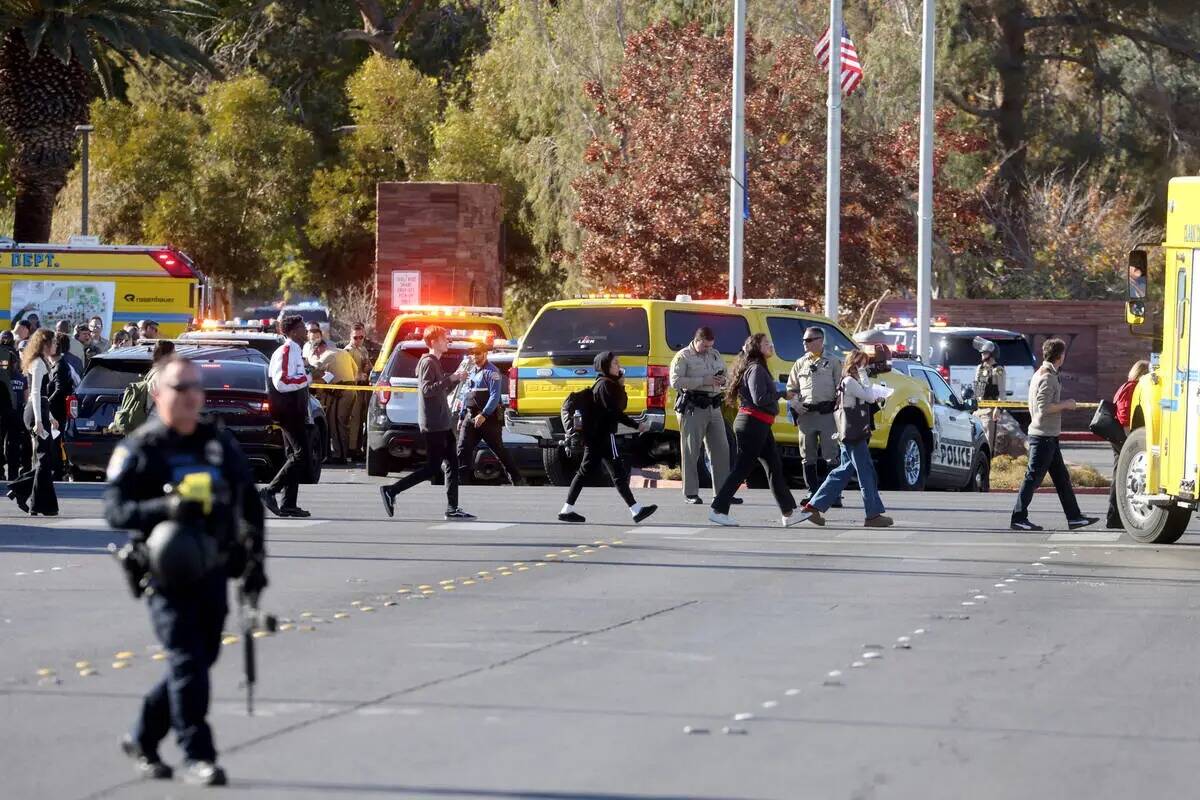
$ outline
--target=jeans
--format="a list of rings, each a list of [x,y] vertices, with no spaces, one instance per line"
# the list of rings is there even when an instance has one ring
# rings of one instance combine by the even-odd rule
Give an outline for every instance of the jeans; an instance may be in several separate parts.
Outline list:
[[[1028,507],[1036,490],[1041,484],[1045,476],[1049,473],[1068,521],[1079,519],[1083,516],[1077,503],[1071,483],[1070,473],[1063,459],[1058,437],[1031,436],[1028,469],[1011,516],[1011,523],[1028,521]]]
[[[582,491],[584,485],[590,476],[602,467],[607,471],[614,486],[627,506],[634,506],[636,501],[630,489],[629,472],[616,444],[615,437],[611,434],[606,437],[587,441],[580,466],[571,483],[566,501],[568,505],[574,505]]]
[[[167,672],[145,697],[132,733],[133,739],[147,756],[156,756],[159,743],[173,727],[180,748],[188,761],[216,761],[216,752],[211,730],[206,720],[210,699],[210,670],[220,654],[222,630],[227,613],[226,578],[223,569],[217,569],[185,592],[167,594],[159,590],[147,597],[154,632],[167,652]]]
[[[821,512],[827,511],[849,483],[852,476],[856,473],[863,499],[866,517],[870,519],[884,513],[886,509],[879,494],[877,477],[869,446],[869,441],[865,439],[854,443],[842,443],[840,449],[840,464],[826,478],[811,499],[809,504]]]
[[[428,431],[423,433],[426,444],[426,461],[422,466],[392,484],[388,490],[393,494],[397,494],[433,478],[440,467],[445,477],[448,510],[457,509],[459,500],[459,466],[457,454],[457,445],[453,431],[446,431]]]
[[[738,449],[735,466],[721,487],[711,506],[712,510],[722,514],[728,514],[733,497],[757,464],[761,463],[766,473],[769,485],[783,515],[790,515],[798,507],[788,487],[780,455],[773,436],[771,425],[744,414],[739,413],[734,422],[734,431]]]

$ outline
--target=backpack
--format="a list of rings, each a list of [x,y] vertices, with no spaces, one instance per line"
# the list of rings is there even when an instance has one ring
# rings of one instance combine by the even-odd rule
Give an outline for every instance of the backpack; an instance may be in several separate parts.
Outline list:
[[[569,394],[564,400],[560,410],[560,415],[565,436],[564,447],[569,457],[574,454],[581,453],[584,447],[585,435],[595,404],[592,386]]]
[[[110,428],[113,432],[121,434],[128,434],[145,422],[149,414],[150,397],[149,392],[149,375],[128,385],[123,392],[119,405]]]

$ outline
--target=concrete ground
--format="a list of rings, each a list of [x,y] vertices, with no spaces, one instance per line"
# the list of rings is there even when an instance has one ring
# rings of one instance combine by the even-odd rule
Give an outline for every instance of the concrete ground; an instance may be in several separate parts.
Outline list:
[[[694,798],[957,798],[1195,796],[1192,756],[1200,742],[1196,610],[1200,536],[1170,547],[1139,547],[1102,528],[1068,534],[1054,494],[1035,498],[1033,518],[1058,529],[1030,535],[1005,531],[1012,494],[886,494],[898,524],[891,530],[863,530],[858,497],[830,515],[830,526],[781,529],[769,492],[747,492],[736,530],[709,527],[703,507],[683,506],[676,490],[642,490],[639,497],[662,507],[649,523],[635,528],[611,489],[587,489],[579,506],[589,523],[573,527],[555,522],[562,489],[467,487],[462,504],[481,516],[477,524],[444,524],[438,490],[423,486],[400,499],[395,520],[384,518],[373,481],[349,471],[301,492],[312,520],[272,520],[269,531],[271,585],[263,602],[288,628],[258,642],[260,672],[256,715],[247,717],[240,682],[242,642],[230,642],[215,671],[212,723],[232,785],[218,795],[255,798],[531,798],[571,800]],[[62,485],[63,517],[31,519],[0,505],[0,769],[6,798],[187,798],[213,793],[172,783],[138,783],[116,744],[161,668],[143,607],[130,599],[103,545],[124,539],[101,524],[100,486]],[[1085,496],[1084,509],[1102,513],[1104,496]],[[167,742],[162,755],[177,764],[179,752]]]

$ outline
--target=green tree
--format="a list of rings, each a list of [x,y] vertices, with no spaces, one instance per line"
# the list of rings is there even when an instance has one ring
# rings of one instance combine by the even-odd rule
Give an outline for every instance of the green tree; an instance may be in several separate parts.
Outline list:
[[[88,102],[93,92],[93,75],[104,84],[111,82],[112,67],[127,64],[135,57],[162,61],[181,71],[210,65],[204,53],[178,34],[179,19],[187,10],[179,3],[148,0],[4,0],[0,7],[0,120],[14,147],[9,170],[15,188],[14,237],[21,241],[45,241],[49,238],[55,199],[65,184],[74,159],[76,140],[75,126],[88,122]]]

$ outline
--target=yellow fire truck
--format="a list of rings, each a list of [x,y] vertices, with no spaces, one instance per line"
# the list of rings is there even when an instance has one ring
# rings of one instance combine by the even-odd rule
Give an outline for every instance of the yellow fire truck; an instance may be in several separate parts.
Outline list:
[[[1150,373],[1141,379],[1133,394],[1130,434],[1119,456],[1116,476],[1118,505],[1124,528],[1133,539],[1146,543],[1173,543],[1182,535],[1200,502],[1197,485],[1200,450],[1200,325],[1197,313],[1200,309],[1200,177],[1180,177],[1169,182],[1165,240],[1161,245],[1164,256],[1163,276],[1151,281],[1146,250],[1136,249],[1129,254],[1129,292],[1126,316],[1131,328],[1142,326],[1153,330],[1161,323],[1161,344],[1157,333],[1143,334],[1154,341]]]

